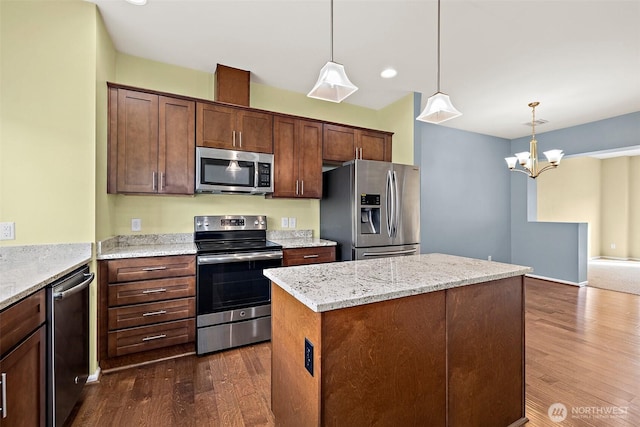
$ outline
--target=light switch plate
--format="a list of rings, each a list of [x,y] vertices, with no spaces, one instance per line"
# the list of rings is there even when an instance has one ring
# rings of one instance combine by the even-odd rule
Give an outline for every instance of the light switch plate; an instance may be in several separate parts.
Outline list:
[[[141,231],[141,219],[137,218],[135,218],[131,220],[131,230],[134,231]]]
[[[297,221],[295,217],[289,217],[288,224],[289,222],[289,228],[294,228],[295,230],[297,223]]]

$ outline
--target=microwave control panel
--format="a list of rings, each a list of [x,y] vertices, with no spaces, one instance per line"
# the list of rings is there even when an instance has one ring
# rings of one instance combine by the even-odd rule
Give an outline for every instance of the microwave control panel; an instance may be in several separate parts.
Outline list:
[[[271,187],[271,163],[258,163],[258,187]]]

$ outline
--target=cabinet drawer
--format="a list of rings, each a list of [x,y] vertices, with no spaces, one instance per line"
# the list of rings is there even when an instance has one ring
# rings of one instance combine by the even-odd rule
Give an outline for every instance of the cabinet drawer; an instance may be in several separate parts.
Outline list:
[[[109,283],[152,279],[161,278],[195,275],[195,256],[187,256],[152,257],[142,258],[136,258],[108,261],[108,279]]]
[[[0,355],[4,354],[46,321],[46,293],[44,288],[33,295],[29,296],[12,306],[0,312]]]
[[[193,342],[195,337],[195,319],[187,319],[176,321],[116,331],[108,333],[108,356],[113,357],[185,343]]]
[[[109,330],[121,329],[183,319],[195,316],[195,297],[166,301],[113,308],[109,308],[108,323]]]
[[[314,247],[306,248],[284,249],[283,252],[283,266],[291,266],[309,264],[331,262],[335,261],[335,246],[327,246],[325,247]]]
[[[158,301],[177,298],[182,298],[195,296],[195,276],[182,277],[165,279],[159,279],[108,285],[108,303],[109,307]]]

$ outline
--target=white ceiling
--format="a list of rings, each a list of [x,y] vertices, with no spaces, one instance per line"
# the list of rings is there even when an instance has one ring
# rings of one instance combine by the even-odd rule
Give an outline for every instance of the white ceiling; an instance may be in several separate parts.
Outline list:
[[[541,101],[535,115],[550,122],[536,128],[539,133],[633,112],[640,111],[640,0],[613,1],[545,0],[442,0],[441,7],[441,90],[449,95],[463,116],[446,122],[445,126],[511,139],[530,134],[530,127],[522,124],[532,120],[528,102]],[[217,63],[251,71],[253,82],[306,94],[315,83],[320,69],[330,58],[330,0],[148,0],[147,6],[134,6],[122,0],[89,0],[97,4],[117,50],[123,53],[213,73]],[[437,2],[433,0],[334,0],[334,60],[345,65],[349,77],[360,89],[344,102],[379,109],[414,91],[423,93],[423,102],[436,91]],[[398,69],[398,76],[387,81],[378,75],[387,65]]]

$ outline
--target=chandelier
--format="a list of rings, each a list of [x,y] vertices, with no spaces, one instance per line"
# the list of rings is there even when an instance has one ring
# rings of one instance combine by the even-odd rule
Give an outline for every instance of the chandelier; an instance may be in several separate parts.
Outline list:
[[[516,153],[514,157],[505,157],[509,170],[523,173],[533,179],[537,178],[543,172],[549,169],[556,168],[559,164],[564,154],[562,150],[556,149],[550,150],[543,153],[546,157],[549,164],[541,169],[539,169],[537,154],[537,142],[535,138],[535,109],[539,104],[539,102],[532,102],[527,105],[532,109],[532,138],[530,142],[530,148],[529,152],[524,152]],[[523,169],[515,168],[518,163]]]

